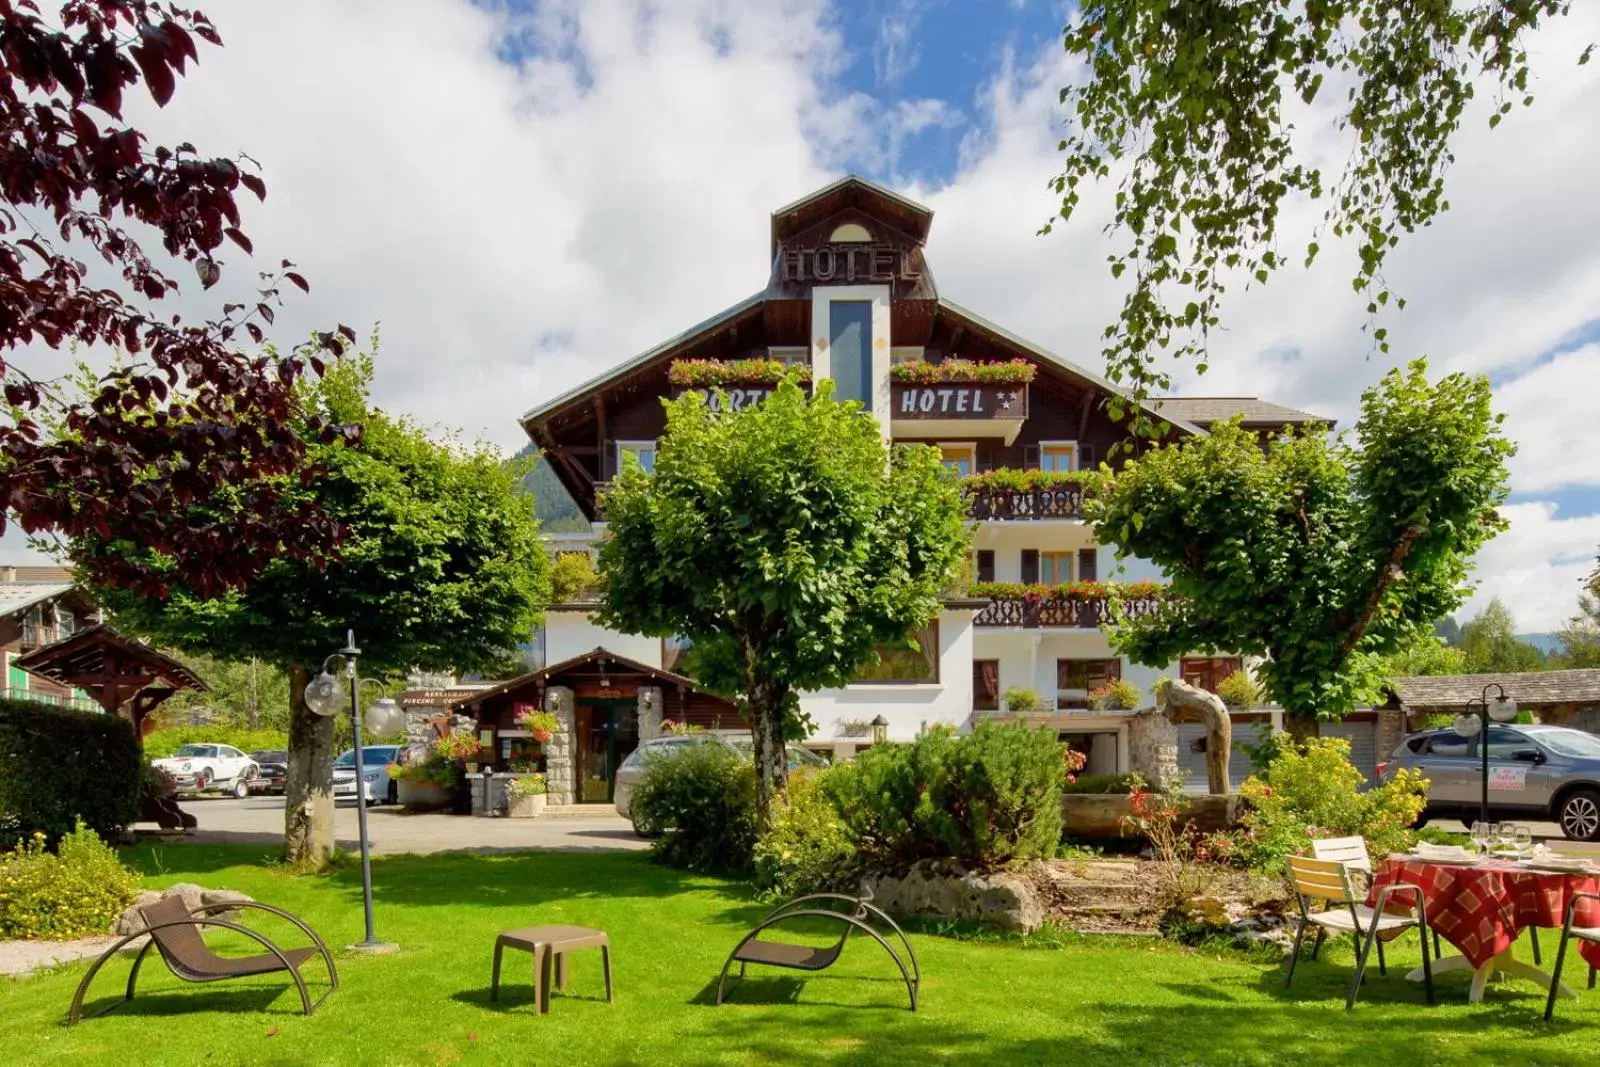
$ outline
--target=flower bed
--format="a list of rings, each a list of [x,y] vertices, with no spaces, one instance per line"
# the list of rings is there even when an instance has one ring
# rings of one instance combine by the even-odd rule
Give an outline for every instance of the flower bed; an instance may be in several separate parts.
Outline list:
[[[672,385],[694,388],[707,388],[729,385],[758,385],[775,386],[788,377],[803,383],[811,381],[811,367],[805,364],[789,364],[772,359],[713,360],[706,359],[681,359],[670,362],[667,378]]]
[[[981,362],[962,359],[947,359],[938,363],[916,362],[898,363],[891,366],[890,375],[893,382],[907,384],[967,383],[978,384],[1026,384],[1033,380],[1037,369],[1033,363],[1019,359],[1003,362]]]

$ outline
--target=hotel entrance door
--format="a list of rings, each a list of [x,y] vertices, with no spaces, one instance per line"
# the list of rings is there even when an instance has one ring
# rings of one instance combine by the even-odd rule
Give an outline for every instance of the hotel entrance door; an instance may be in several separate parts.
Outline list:
[[[579,803],[610,803],[614,797],[614,780],[617,767],[638,746],[638,724],[636,703],[632,700],[599,701],[591,700],[577,708],[576,722],[578,738]]]

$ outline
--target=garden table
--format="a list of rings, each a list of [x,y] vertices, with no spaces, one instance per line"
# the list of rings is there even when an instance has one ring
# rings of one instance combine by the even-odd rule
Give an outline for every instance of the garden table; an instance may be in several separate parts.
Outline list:
[[[1475,972],[1468,1001],[1480,1002],[1489,979],[1496,973],[1528,979],[1548,991],[1552,978],[1547,972],[1515,958],[1513,946],[1522,931],[1530,927],[1561,928],[1571,897],[1580,892],[1600,892],[1600,876],[1534,869],[1506,860],[1493,859],[1470,863],[1425,861],[1406,854],[1388,857],[1374,875],[1368,900],[1369,906],[1383,887],[1396,882],[1415,884],[1424,892],[1428,925],[1462,954],[1433,963],[1433,975],[1469,968]],[[1585,900],[1578,905],[1575,926],[1600,926],[1600,902]],[[1600,944],[1583,943],[1579,953],[1592,966],[1600,965]],[[1424,979],[1420,968],[1407,976],[1412,982]],[[1576,994],[1562,982],[1561,993],[1575,998]],[[1391,903],[1404,903],[1398,896]]]

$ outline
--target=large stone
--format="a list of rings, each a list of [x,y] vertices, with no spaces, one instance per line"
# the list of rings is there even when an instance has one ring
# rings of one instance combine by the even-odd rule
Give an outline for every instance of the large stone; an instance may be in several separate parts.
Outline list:
[[[863,880],[860,891],[871,896],[876,905],[892,915],[930,917],[977,924],[992,929],[1023,932],[1035,931],[1045,920],[1046,910],[1028,875],[1017,871],[1001,871],[984,874],[968,872],[953,863],[934,861],[919,861],[903,877],[875,876]]]
[[[204,906],[209,906],[235,903],[253,903],[253,898],[241,892],[223,889],[203,890],[202,895],[202,902]],[[208,913],[208,917],[220,918],[231,921],[239,915],[239,909],[231,908]]]
[[[205,903],[204,898],[205,891],[203,887],[190,883],[178,883],[162,892],[162,897],[177,896],[182,898],[185,908],[191,912]]]
[[[1182,777],[1178,757],[1178,734],[1176,726],[1153,707],[1135,713],[1129,720],[1129,740],[1131,771],[1142,776],[1154,791],[1163,791],[1172,783],[1181,781]]]
[[[113,933],[119,937],[131,935],[144,931],[147,925],[139,909],[147,905],[155,903],[161,899],[162,895],[159,891],[148,890],[140,893],[133,903],[121,913],[113,925]]]

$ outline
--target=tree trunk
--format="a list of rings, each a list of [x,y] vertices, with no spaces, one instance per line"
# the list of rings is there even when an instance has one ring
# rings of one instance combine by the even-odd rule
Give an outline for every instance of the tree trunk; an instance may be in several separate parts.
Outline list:
[[[307,707],[304,697],[311,674],[306,668],[295,666],[290,669],[290,715],[285,810],[284,860],[302,867],[318,869],[331,857],[334,846],[333,821],[334,805],[332,792],[333,718],[316,715]]]
[[[784,706],[788,695],[788,686],[757,678],[753,667],[747,666],[747,695],[753,740],[753,756],[756,774],[756,817],[758,834],[765,834],[771,826],[772,797],[786,788],[787,762],[783,731]]]
[[[1285,709],[1284,718],[1285,731],[1293,741],[1302,743],[1319,737],[1319,722],[1314,711],[1302,712]]]

